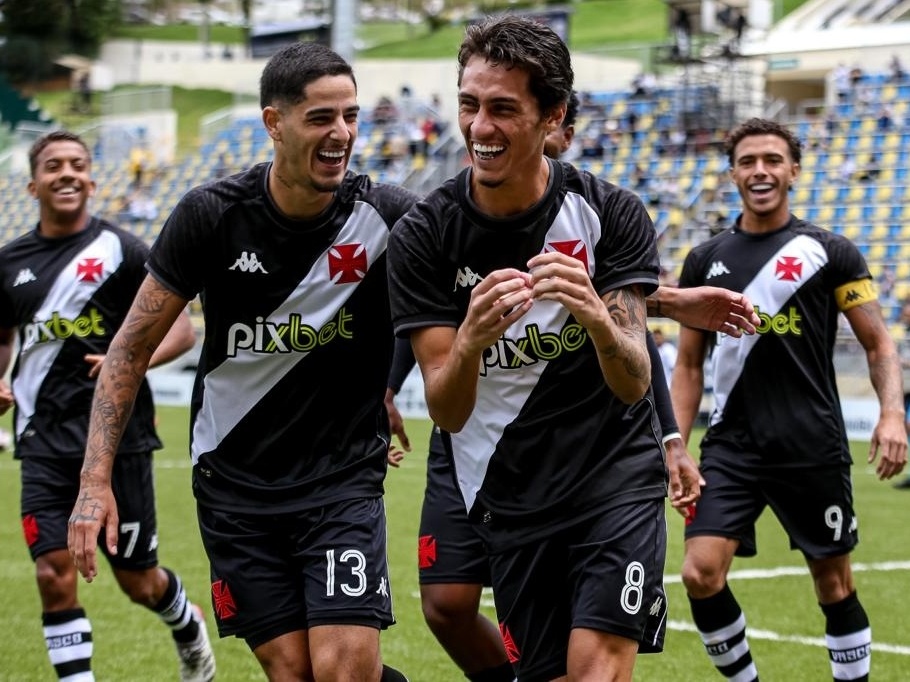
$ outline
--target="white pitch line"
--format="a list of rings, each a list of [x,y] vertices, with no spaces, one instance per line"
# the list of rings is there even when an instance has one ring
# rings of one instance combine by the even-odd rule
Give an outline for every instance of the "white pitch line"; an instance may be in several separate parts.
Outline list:
[[[760,639],[778,642],[785,642],[827,648],[827,644],[824,638],[799,636],[795,635],[784,635],[771,631],[752,628],[747,626],[746,634],[748,639]],[[901,655],[910,656],[910,646],[881,643],[873,641],[872,650],[878,652],[892,653]],[[696,627],[691,623],[682,621],[670,620],[667,624],[668,629],[679,631],[698,633]]]
[[[745,569],[728,572],[728,580],[745,580],[764,579],[791,576],[808,576],[808,569],[804,566],[785,566],[767,569]],[[891,571],[910,570],[910,561],[892,561],[890,562],[868,563],[853,563],[851,569],[855,572],[880,571]],[[681,577],[677,574],[665,578],[665,584],[681,584]]]

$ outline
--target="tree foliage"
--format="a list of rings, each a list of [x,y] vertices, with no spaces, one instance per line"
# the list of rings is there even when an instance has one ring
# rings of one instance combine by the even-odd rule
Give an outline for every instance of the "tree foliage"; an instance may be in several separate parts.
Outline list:
[[[121,0],[4,0],[3,5],[3,20],[2,31],[6,40],[0,51],[0,67],[12,82],[36,81],[49,76],[53,71],[53,63],[61,54],[74,53],[93,58],[111,29],[119,23],[121,16]]]

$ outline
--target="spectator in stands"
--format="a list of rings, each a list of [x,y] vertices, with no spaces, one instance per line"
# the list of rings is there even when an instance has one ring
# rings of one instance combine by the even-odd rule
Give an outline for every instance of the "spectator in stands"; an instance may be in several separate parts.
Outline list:
[[[857,179],[861,181],[873,181],[877,180],[881,172],[879,153],[872,152],[862,167],[857,173]]]
[[[845,154],[841,163],[837,170],[837,179],[844,184],[850,184],[852,181],[857,170],[856,162],[854,158],[850,153]]]
[[[677,349],[674,343],[666,337],[661,327],[657,327],[652,330],[652,336],[660,357],[665,380],[668,387],[671,383],[673,370],[675,366],[677,357]]]
[[[828,148],[829,138],[824,120],[816,116],[813,119],[807,133],[807,143],[810,149],[817,150],[824,150]]]
[[[894,122],[890,106],[887,104],[882,104],[877,112],[876,123],[878,131],[883,132],[889,132],[893,127]]]
[[[850,69],[843,63],[838,63],[832,73],[832,79],[839,103],[845,103],[849,101],[851,97],[851,90]]]
[[[652,97],[656,88],[657,82],[655,77],[651,72],[643,71],[636,74],[633,78],[632,83],[632,92],[631,97],[637,99],[647,99]]]
[[[393,345],[385,255],[391,227],[418,199],[413,193],[347,171],[351,148],[358,131],[359,104],[352,66],[318,42],[294,42],[272,55],[260,77],[261,121],[272,143],[272,158],[230,178],[205,182],[183,195],[169,216],[148,257],[146,277],[102,367],[94,397],[89,443],[70,535],[72,557],[84,578],[95,577],[97,542],[116,541],[118,531],[109,481],[114,449],[153,350],[176,315],[198,294],[204,307],[204,362],[198,366],[190,432],[196,516],[209,562],[219,634],[243,638],[270,680],[344,680],[400,682],[406,678],[381,664],[380,631],[394,623],[387,565],[383,482],[388,465],[389,423],[383,404]],[[357,381],[339,380],[339,370]]]
[[[149,153],[143,144],[138,144],[133,146],[129,154],[129,168],[132,178],[132,187],[135,189],[142,187],[143,181],[149,158]]]
[[[895,477],[907,466],[907,444],[896,348],[883,319],[867,265],[857,247],[841,235],[792,216],[788,190],[800,172],[801,144],[787,127],[772,121],[752,118],[731,132],[728,144],[729,171],[739,190],[742,205],[735,228],[694,247],[685,258],[679,286],[713,284],[751,293],[767,324],[748,346],[681,326],[671,392],[675,414],[687,442],[703,399],[704,363],[710,348],[713,358],[715,403],[709,428],[701,443],[700,469],[707,483],[685,529],[685,551],[682,573],[693,619],[711,661],[726,679],[757,680],[759,675],[749,647],[745,616],[726,579],[734,558],[756,555],[755,525],[765,508],[771,508],[787,532],[792,548],[803,551],[825,622],[825,639],[834,680],[868,680],[873,647],[869,619],[857,596],[849,554],[859,541],[850,480],[851,456],[837,389],[832,350],[838,330],[836,310],[843,313],[864,350],[880,411],[867,458],[883,481]],[[821,676],[801,671],[801,678]]]
[[[686,59],[690,56],[692,27],[689,13],[684,7],[679,7],[674,10],[673,29],[674,44],[673,49],[673,56],[680,59]]]
[[[903,67],[902,63],[898,54],[894,53],[891,58],[888,65],[889,71],[888,81],[894,83],[899,83],[903,81],[907,78],[907,74]]]

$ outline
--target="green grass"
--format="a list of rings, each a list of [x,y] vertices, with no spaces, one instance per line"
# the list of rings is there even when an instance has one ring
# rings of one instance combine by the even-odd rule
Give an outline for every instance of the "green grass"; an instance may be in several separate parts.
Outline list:
[[[234,103],[234,95],[226,91],[215,89],[188,89],[177,86],[171,86],[172,108],[178,112],[176,140],[178,157],[198,150],[200,144],[199,129],[200,120],[205,116]],[[91,124],[100,112],[99,95],[95,96],[94,113],[87,115],[72,110],[72,94],[69,89],[40,92],[35,95],[42,108],[47,112],[66,129],[78,130]],[[141,86],[123,85],[115,88],[113,92],[120,93],[156,87],[152,85]]]
[[[875,643],[900,646],[903,653],[873,652],[873,678],[878,682],[906,682],[910,668],[910,635],[904,616],[910,609],[910,591],[907,586],[910,545],[907,541],[906,516],[910,494],[876,480],[865,464],[866,444],[856,444],[854,476],[862,542],[854,555],[854,563],[902,562],[902,569],[856,571],[858,591],[871,618]],[[423,487],[429,423],[420,419],[407,421],[414,450],[399,469],[390,471],[387,481],[389,555],[397,624],[382,636],[385,661],[405,671],[413,682],[458,682],[464,679],[448,660],[423,623],[417,594],[416,535]],[[763,680],[824,680],[830,677],[825,649],[795,640],[822,638],[824,624],[807,575],[730,581],[752,627],[792,639],[781,641],[752,637],[751,644]],[[0,578],[4,584],[0,613],[6,635],[0,639],[0,682],[36,682],[53,678],[43,645],[33,568],[20,531],[18,504],[18,466],[7,452],[0,461]],[[94,626],[96,675],[99,680],[122,681],[176,679],[176,660],[168,634],[150,613],[129,603],[113,582],[105,563],[100,576],[91,586],[80,581],[79,593]],[[187,410],[179,408],[160,408],[160,431],[167,447],[156,455],[156,473],[161,561],[181,573],[191,598],[203,604],[212,625],[207,562],[199,539],[187,457]],[[670,628],[664,654],[639,657],[635,679],[646,682],[718,680],[695,634]],[[772,515],[766,513],[759,525],[759,556],[752,560],[735,562],[733,570],[802,566],[801,556],[788,550],[786,539]],[[670,535],[666,573],[671,621],[691,622],[678,574],[682,553],[682,521],[671,511],[668,516]],[[241,641],[229,639],[214,641],[219,670],[218,679],[227,682],[264,679],[254,659]]]

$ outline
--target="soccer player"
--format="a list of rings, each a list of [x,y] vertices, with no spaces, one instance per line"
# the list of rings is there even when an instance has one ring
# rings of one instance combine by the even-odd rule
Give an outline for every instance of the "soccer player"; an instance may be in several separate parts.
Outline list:
[[[788,129],[771,120],[751,119],[733,130],[726,141],[731,173],[743,205],[734,226],[691,250],[684,263],[680,283],[685,288],[708,281],[749,295],[762,321],[757,335],[732,343],[725,337],[683,327],[671,392],[682,435],[688,440],[701,398],[705,355],[713,345],[715,407],[701,447],[701,470],[707,484],[686,529],[685,555],[682,574],[695,622],[711,660],[725,677],[744,681],[758,678],[748,645],[744,615],[726,580],[734,556],[756,555],[755,522],[767,505],[772,509],[790,538],[790,546],[804,553],[823,615],[834,680],[865,680],[869,678],[871,646],[870,622],[857,596],[849,555],[858,540],[850,477],[851,458],[835,380],[833,351],[839,316],[844,315],[866,353],[871,380],[880,404],[880,418],[873,432],[868,461],[878,460],[876,471],[881,480],[893,477],[905,467],[907,455],[898,355],[881,313],[867,265],[856,247],[845,238],[790,214],[788,193],[800,173],[801,143]]]
[[[244,638],[269,679],[403,680],[403,675],[381,665],[379,633],[393,622],[386,553],[386,526],[382,495],[390,436],[383,400],[393,348],[385,254],[391,226],[415,201],[413,194],[346,171],[356,137],[359,109],[353,68],[332,50],[315,43],[294,43],[271,56],[260,78],[261,119],[274,145],[274,160],[191,190],[175,207],[153,248],[146,279],[101,371],[79,501],[70,524],[70,548],[82,576],[91,580],[96,573],[96,539],[102,530],[110,544],[118,537],[108,480],[116,443],[152,346],[186,302],[201,294],[206,336],[192,407],[193,486],[202,538],[210,561],[214,607],[220,635]]]
[[[91,667],[93,644],[91,623],[78,599],[76,569],[67,550],[67,520],[76,501],[96,377],[115,332],[120,327],[145,274],[148,248],[140,239],[89,213],[88,203],[95,190],[90,151],[81,138],[67,131],[54,131],[38,139],[29,150],[31,177],[27,190],[38,202],[39,217],[36,229],[0,248],[0,376],[5,376],[18,340],[18,352],[10,386],[0,380],[0,414],[14,406],[15,457],[21,460],[21,514],[24,534],[35,568],[42,609],[43,630],[50,660],[59,678],[83,682],[94,679]],[[122,535],[103,548],[120,589],[134,602],[154,612],[170,628],[179,654],[181,681],[202,681],[214,678],[215,663],[200,608],[190,602],[177,574],[158,565],[152,452],[162,446],[154,426],[154,405],[148,383],[141,381],[132,417],[124,420],[116,464],[109,473],[113,494],[110,503],[119,519]],[[167,363],[192,347],[196,338],[188,315],[181,308],[148,354],[152,365]]]
[[[551,29],[528,19],[511,15],[470,26],[459,50],[459,120],[472,165],[419,202],[396,226],[388,246],[393,319],[398,335],[409,335],[422,373],[431,419],[451,436],[455,472],[465,506],[488,551],[497,614],[507,653],[520,680],[549,680],[566,675],[605,679],[631,679],[636,652],[661,649],[666,603],[663,591],[665,466],[650,396],[650,364],[645,344],[646,296],[657,288],[658,261],[654,228],[638,196],[543,156],[544,139],[562,123],[574,80],[568,48]]]
[[[430,439],[426,486],[419,531],[418,558],[421,602],[425,620],[436,638],[467,678],[476,682],[512,682],[514,673],[498,629],[479,610],[483,587],[491,585],[487,556],[480,537],[468,519],[463,499],[456,484],[445,442],[448,436],[434,426]],[[679,510],[686,510],[700,493],[700,477],[679,433],[673,416],[667,384],[660,381],[663,377],[656,345],[649,336],[648,347],[651,360],[654,397],[669,466],[671,503]],[[713,301],[719,307],[726,305],[730,311],[721,324],[732,333],[754,332],[751,306],[739,295],[711,286],[681,293],[699,295],[680,302],[677,313],[695,325],[712,323],[711,316],[704,320],[699,317],[706,303]],[[555,160],[571,145],[578,106],[578,96],[573,92],[568,101],[565,116],[560,126],[545,138],[544,153]],[[408,338],[398,338],[386,397],[396,394],[415,362]],[[648,299],[660,297],[660,289]]]

